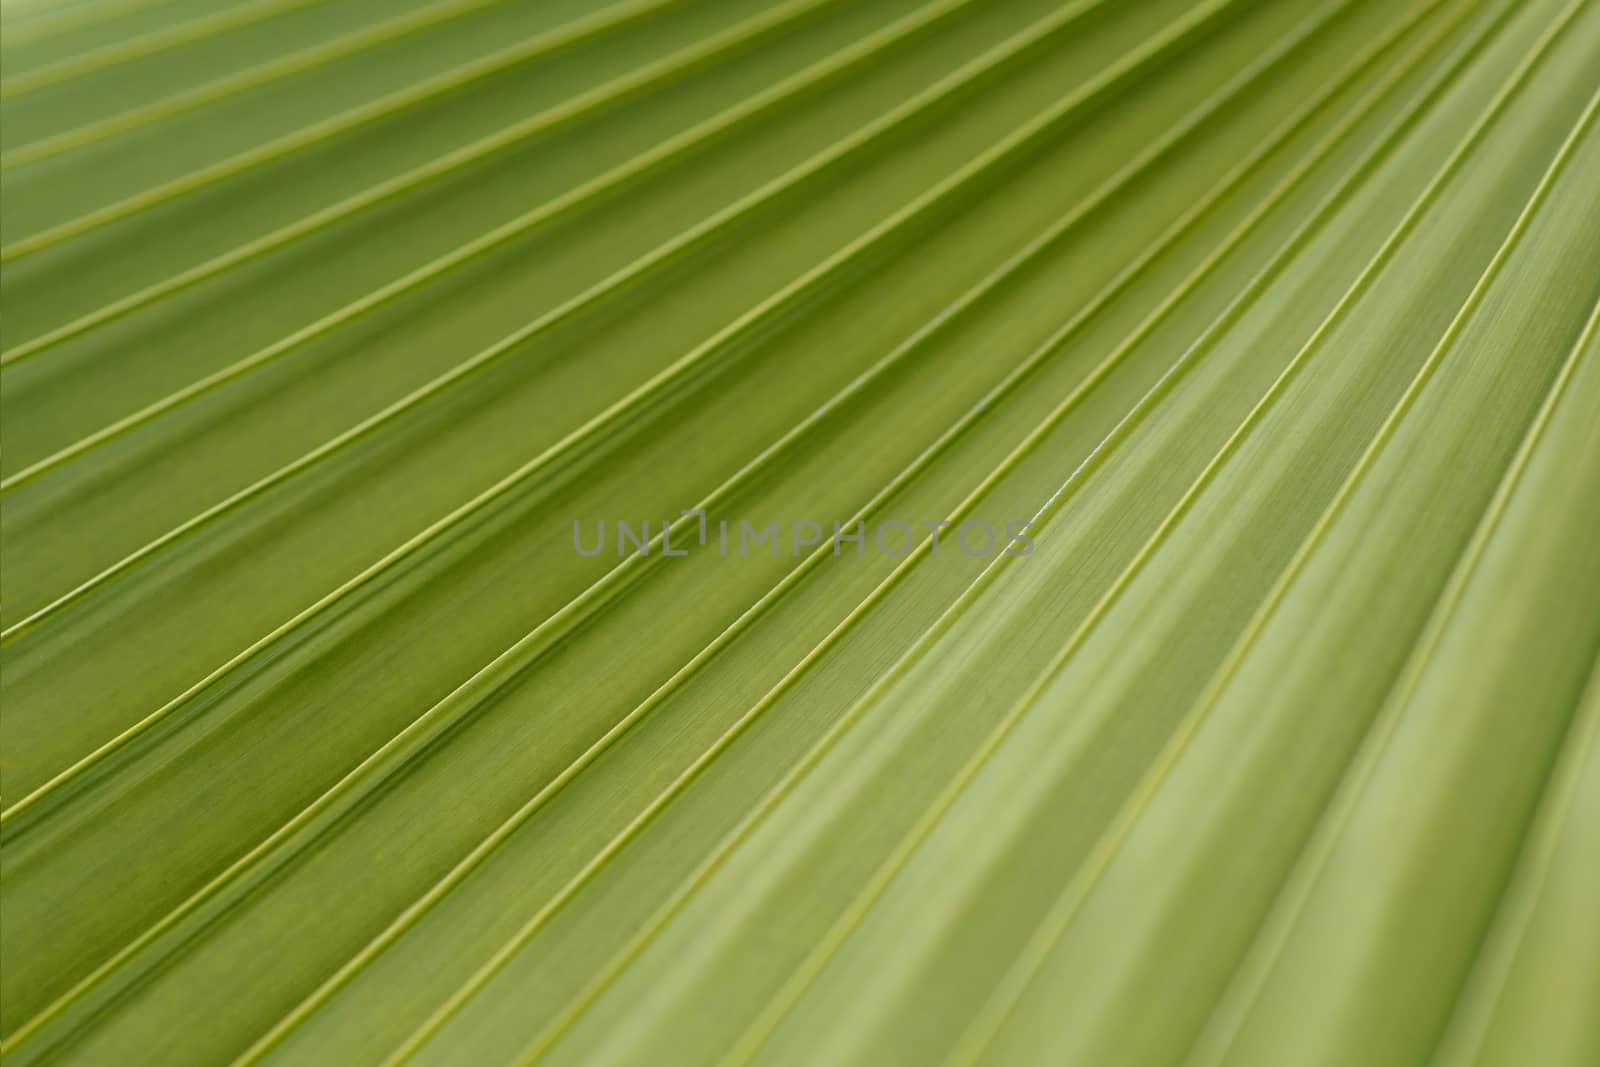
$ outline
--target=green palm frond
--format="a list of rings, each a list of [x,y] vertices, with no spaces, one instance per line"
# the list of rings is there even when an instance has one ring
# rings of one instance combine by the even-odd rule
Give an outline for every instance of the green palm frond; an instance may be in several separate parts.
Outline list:
[[[1540,0],[6,0],[0,47],[0,536],[0,1050],[8,1064],[1070,1065],[1086,1067],[1587,1067],[1600,1054],[1600,196],[1600,3]]]

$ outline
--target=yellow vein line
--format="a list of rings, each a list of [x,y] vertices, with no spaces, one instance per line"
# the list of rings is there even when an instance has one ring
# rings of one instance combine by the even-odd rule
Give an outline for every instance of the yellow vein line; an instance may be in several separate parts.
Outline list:
[[[19,146],[0,155],[0,173],[23,167],[142,129],[178,115],[193,111],[394,41],[401,38],[504,2],[506,0],[446,0],[252,66],[84,125]]]
[[[0,481],[0,493],[7,492],[268,363],[329,332],[509,242],[628,187],[661,168],[849,72],[859,64],[880,58],[941,20],[970,5],[974,0],[939,0],[927,6],[651,148],[641,154],[491,230],[327,316],[116,421]],[[724,45],[741,48],[749,42],[744,32],[732,32]],[[762,16],[756,32],[767,33],[781,25]],[[260,249],[243,249],[222,258],[238,262]],[[215,273],[216,260],[195,269],[208,275]],[[798,4],[798,14],[809,14],[815,3]],[[127,310],[147,302],[148,289]],[[103,322],[115,316],[96,313]],[[268,238],[278,245],[280,234]],[[735,29],[748,32],[749,23]]]
[[[163,52],[218,36],[239,28],[319,3],[326,0],[258,0],[252,3],[205,15],[128,39],[111,43],[82,54],[59,60],[0,81],[0,99],[8,100],[136,60],[156,56]]]
[[[277,1044],[424,916],[548,802],[800,582],[832,549],[822,545],[640,704],[618,722],[467,855],[438,882],[252,1046],[237,1063],[251,1063]],[[786,449],[916,350],[923,343],[1036,258],[1209,117],[1281,55],[1274,55],[1238,79],[1231,89],[1216,96],[1103,187],[941,313],[694,507],[707,513]],[[1058,334],[1056,342],[1039,349],[991,390],[845,523],[849,526],[871,514],[914,479],[1060,347],[1065,334]],[[409,744],[417,752],[508,679],[520,673],[555,639],[548,629],[555,616],[480,671],[460,689],[471,691],[471,703],[442,723],[428,724],[448,701],[434,707],[405,732],[428,725],[428,733]],[[639,560],[638,567],[648,566],[647,555],[626,560],[577,599],[586,600]],[[669,535],[686,533],[692,525],[692,514],[669,527]],[[1096,309],[1109,299],[1110,293],[1093,303]]]
[[[551,55],[684,1],[680,0],[626,0],[411,86],[350,109],[220,161],[0,247],[0,265],[36,253],[329,140],[394,115],[417,108],[431,100],[524,63]]]
[[[738,342],[817,290],[865,254],[915,224],[929,225],[934,210],[997,170],[1097,98],[1114,89],[1133,74],[1151,67],[1167,48],[1237,0],[1208,0],[1168,29],[1038,115],[840,250],[790,283],[488,489],[439,520],[246,649],[179,696],[90,753],[0,813],[0,825],[10,821],[125,746],[284,635],[368,583],[427,544],[517,488],[570,453],[601,438],[621,420],[637,416],[671,388],[736,348]],[[503,340],[473,360],[483,360],[518,344],[539,326],[537,322]],[[414,400],[402,400],[346,435],[362,432]],[[15,625],[7,634],[32,624],[32,617]],[[296,462],[306,466],[311,456]]]
[[[492,979],[581,888],[815,663],[909,572],[932,542],[928,538],[809,653],[580,871],[449,999],[409,1044],[413,1050]],[[820,740],[744,820],[639,933],[541,1033],[518,1061],[531,1063],[548,1050],[684,902],[755,823],[783,797],[863,713],[872,700],[907,670],[918,654],[944,632],[998,571],[988,567],[935,623]],[[1129,352],[1137,339],[1147,335],[1220,258],[1220,251],[1205,263],[1068,397],[951,513],[950,522],[958,521],[1009,471]],[[1187,218],[1181,220],[1135,264],[1046,346],[1059,345],[1206,212],[1244,175],[1243,171],[1224,180]],[[1059,505],[1080,476],[1076,473],[1040,510],[1035,522]],[[1307,172],[1302,168],[1286,178],[1270,198],[1275,202],[1287,194]],[[1095,452],[1100,456],[1131,422],[1126,418]],[[1224,244],[1230,248],[1243,239],[1254,220],[1242,224]],[[1252,170],[1270,151],[1272,145],[1243,170]],[[1310,115],[1292,120],[1284,136]]]
[[[1202,697],[1196,715],[1197,723],[1213,707],[1290,587],[1357,487],[1466,324],[1567,160],[1582,131],[1591,123],[1600,104],[1600,95],[1594,96],[1475,289],[1384,426],[1269,596]],[[1275,918],[1263,934],[1254,961],[1239,974],[1244,1005],[1232,1014],[1233,1020],[1214,1059],[1225,1056],[1261,991],[1265,978],[1285,945],[1295,917],[1301,912],[1342,831],[1355,809],[1364,786],[1374,774],[1399,719],[1403,699],[1388,701],[1362,750],[1274,910]],[[1408,696],[1439,634],[1431,632],[1421,658],[1412,658],[1403,681]],[[1542,50],[1582,5],[1584,0],[1572,0],[1538,46]],[[1549,416],[1544,407],[1539,414],[1540,431]],[[1463,582],[1471,575],[1458,571],[1451,579]],[[1444,620],[1436,616],[1430,623],[1441,628]],[[1503,509],[1505,502],[1497,496],[1493,506]],[[1458,597],[1460,588],[1453,588],[1448,595]],[[1481,552],[1482,545],[1474,544],[1472,552]]]

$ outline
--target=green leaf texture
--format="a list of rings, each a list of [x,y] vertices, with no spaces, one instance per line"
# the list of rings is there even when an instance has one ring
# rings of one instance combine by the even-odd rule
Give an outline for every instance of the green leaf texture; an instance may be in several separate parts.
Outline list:
[[[8,1065],[638,1065],[642,1067],[1595,1067],[1600,1043],[1600,1],[1533,0],[5,0],[0,81],[3,714],[0,718],[0,1050]],[[718,544],[777,523],[777,543]],[[603,521],[617,539],[580,552]]]

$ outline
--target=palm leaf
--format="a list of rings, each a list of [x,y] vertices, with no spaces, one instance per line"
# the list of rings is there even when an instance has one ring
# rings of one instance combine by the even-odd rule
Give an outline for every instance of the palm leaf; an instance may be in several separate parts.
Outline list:
[[[1600,8],[1583,0],[1006,0],[401,0],[14,0],[6,5],[0,83],[3,714],[0,718],[0,1048],[9,1063],[1397,1065],[1578,1067],[1600,1059],[1600,792],[1600,199]]]

